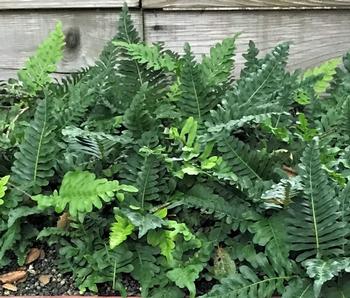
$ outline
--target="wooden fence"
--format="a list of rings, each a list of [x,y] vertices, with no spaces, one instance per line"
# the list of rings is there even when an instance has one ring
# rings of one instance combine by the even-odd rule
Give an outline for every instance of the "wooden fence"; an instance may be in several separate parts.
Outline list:
[[[181,51],[185,42],[190,42],[196,54],[200,55],[207,52],[209,47],[225,37],[238,32],[242,33],[238,41],[238,53],[237,60],[238,68],[242,61],[241,53],[245,50],[249,40],[253,39],[264,53],[281,41],[292,41],[290,67],[294,68],[298,67],[303,68],[313,66],[329,58],[340,56],[350,50],[350,0],[322,1],[318,0],[156,0],[127,0],[135,23],[146,42],[164,41],[169,48]],[[58,68],[60,73],[74,72],[81,67],[92,63],[107,40],[115,34],[118,15],[124,0],[0,0],[0,80],[14,75],[18,69],[22,67],[26,58],[31,55],[38,45],[54,27],[58,20],[62,20],[67,38],[71,41],[66,49],[64,59]]]

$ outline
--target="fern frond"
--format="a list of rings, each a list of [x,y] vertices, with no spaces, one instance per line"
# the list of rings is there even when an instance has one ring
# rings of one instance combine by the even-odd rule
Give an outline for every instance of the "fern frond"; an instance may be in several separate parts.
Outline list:
[[[19,147],[19,151],[15,155],[15,160],[13,164],[11,180],[15,184],[23,189],[28,187],[32,188],[34,193],[38,193],[40,191],[40,187],[48,185],[50,179],[54,173],[53,168],[55,164],[55,155],[57,151],[55,136],[56,135],[55,130],[56,128],[54,120],[52,116],[52,104],[49,99],[46,97],[38,103],[34,118],[25,131],[23,141]]]
[[[261,64],[258,58],[257,57],[259,53],[259,49],[257,49],[255,44],[254,41],[250,40],[249,43],[247,52],[242,55],[245,59],[246,60],[244,64],[245,67],[241,70],[240,77],[243,77],[248,75],[253,72],[258,71],[257,70]]]
[[[217,122],[225,123],[230,120],[238,119],[243,116],[258,114],[260,112],[252,112],[257,106],[274,108],[273,112],[277,111],[281,111],[280,99],[286,101],[285,97],[292,97],[294,90],[290,88],[286,82],[286,66],[289,49],[289,44],[281,44],[263,59],[263,63],[256,69],[252,72],[240,78],[235,84],[232,91],[227,92],[220,106],[216,112],[216,116]],[[238,115],[237,110],[239,108],[240,113],[244,112],[244,114]],[[248,109],[250,109],[250,113],[246,113]],[[261,111],[261,108],[257,109]]]
[[[319,297],[322,287],[324,283],[330,280],[344,270],[348,272],[350,269],[350,258],[342,258],[340,259],[323,260],[321,259],[309,259],[304,262],[303,265],[307,270],[309,277],[314,279],[314,289],[315,297]]]
[[[92,80],[87,83],[79,82],[75,84],[71,83],[64,88],[68,88],[65,93],[62,97],[58,97],[55,106],[55,111],[54,115],[58,124],[62,128],[71,125],[80,125],[82,121],[86,115],[89,108],[92,105],[96,102],[96,97],[95,93],[92,88],[89,84],[94,85]]]
[[[68,172],[64,177],[59,191],[55,191],[51,196],[39,195],[33,197],[32,199],[38,203],[39,208],[54,207],[56,212],[59,213],[63,212],[68,205],[68,213],[74,218],[78,218],[81,222],[83,219],[85,214],[91,212],[94,207],[101,209],[103,205],[103,202],[109,202],[113,200],[115,196],[115,193],[120,192],[124,189],[123,185],[120,185],[118,181],[109,181],[106,179],[96,179],[94,174],[87,172],[80,172]]]
[[[152,286],[152,285],[157,283],[157,278],[160,272],[160,267],[157,263],[156,256],[158,252],[156,248],[148,247],[141,245],[136,244],[134,247],[135,253],[134,251],[135,259],[132,264],[134,269],[131,273],[132,277],[136,279],[140,284],[141,293],[142,297],[148,297],[149,290]]]
[[[269,209],[273,208],[274,209],[280,209],[285,207],[292,203],[292,199],[296,197],[303,189],[300,177],[296,176],[289,179],[282,179],[278,184],[274,184],[271,188],[263,193],[261,199],[263,203],[264,208]]]
[[[330,83],[336,73],[336,69],[339,65],[341,63],[341,59],[339,58],[335,58],[337,59],[332,59],[325,62],[321,65],[312,69],[307,70],[304,74],[302,78],[308,78],[312,76],[320,76],[320,79],[317,80],[314,85],[314,91],[319,95],[325,92],[330,85]]]
[[[62,229],[63,228],[51,227],[47,227],[43,229],[42,229],[39,234],[38,233],[37,239],[40,240],[44,238],[53,237],[57,237],[61,238],[66,237],[73,237],[74,235],[74,233],[68,230]]]
[[[76,127],[67,127],[61,131],[64,137],[66,137],[65,141],[70,145],[68,145],[71,150],[93,156],[99,159],[103,159],[114,149],[117,144],[123,145],[125,146],[131,142],[131,137],[126,134],[119,136],[115,136],[103,133],[104,132],[92,132],[83,130]]]
[[[236,43],[237,34],[236,36],[224,39],[221,43],[216,44],[215,46],[210,49],[210,54],[207,56],[203,56],[200,66],[201,71],[203,78],[207,85],[212,86],[216,88],[223,85],[229,84],[231,75],[233,71],[234,63],[234,57],[236,48],[235,41]]]
[[[205,81],[203,79],[202,70],[199,64],[196,62],[190,47],[189,44],[186,44],[184,49],[185,53],[183,60],[183,65],[181,69],[180,78],[180,89],[181,95],[179,101],[177,102],[178,108],[182,110],[182,114],[187,118],[192,116],[193,117],[200,122],[204,120],[205,115],[217,104],[218,99],[213,96],[209,96],[209,90],[206,85]]]
[[[144,208],[151,202],[161,202],[165,199],[169,190],[168,179],[166,175],[166,169],[164,164],[154,154],[146,155],[148,154],[141,155],[139,151],[142,146],[141,144],[145,144],[146,146],[151,148],[158,143],[156,136],[151,131],[141,136],[144,140],[140,142],[141,147],[135,146],[135,148],[126,152],[127,159],[123,166],[120,176],[121,176],[123,183],[133,185],[140,191],[132,196],[128,196],[131,201],[129,203],[139,207]]]
[[[42,89],[50,83],[52,79],[48,75],[56,70],[56,64],[62,59],[63,55],[63,49],[65,42],[65,38],[62,29],[62,24],[58,23],[55,29],[45,41],[40,45],[35,54],[26,63],[24,69],[18,72],[18,76],[24,87],[29,94],[33,95]]]
[[[219,151],[222,155],[223,160],[231,167],[231,171],[239,178],[238,183],[244,188],[248,188],[253,186],[255,181],[260,184],[267,180],[271,179],[273,172],[274,161],[268,157],[268,155],[264,153],[252,150],[248,144],[242,142],[236,138],[223,133],[222,133],[219,139],[216,140],[217,146]]]
[[[148,46],[150,45],[145,45],[140,43],[136,44],[132,44],[125,42],[117,41],[113,44],[125,48],[130,56],[136,61],[141,64],[145,64],[147,68],[151,68],[155,70],[161,70],[163,69],[167,71],[171,72],[175,71],[178,67],[178,61],[175,60],[173,56],[171,56],[167,53],[162,53],[160,47],[156,45]]]
[[[6,185],[10,177],[11,176],[7,176],[0,178],[0,206],[5,202],[1,199],[4,198],[6,190],[7,190],[7,186]]]
[[[282,298],[315,298],[315,296],[311,280],[299,278],[296,278],[291,281],[285,289],[284,294],[283,292]]]
[[[251,269],[247,266],[241,266],[239,269],[240,272],[232,275],[222,280],[220,285],[215,285],[211,291],[207,294],[201,297],[206,298],[257,298],[255,297],[264,298],[271,298],[277,289],[283,289],[285,283],[294,278],[293,276],[269,276],[262,279]]]
[[[251,219],[257,218],[257,214],[242,200],[238,198],[234,198],[229,201],[227,201],[222,197],[214,193],[213,190],[203,185],[198,184],[188,191],[189,192],[183,193],[178,192],[171,198],[176,202],[183,204],[186,206],[198,209],[205,213],[214,215],[217,219],[221,220],[225,219],[228,224],[232,225],[232,229],[235,230],[240,229],[241,232],[246,231]]]
[[[265,247],[265,252],[266,256],[270,259],[273,266],[279,274],[283,274],[285,271],[291,273],[291,263],[288,258],[290,249],[287,237],[286,224],[285,220],[283,215],[274,215],[270,217],[258,220],[257,222],[249,226],[249,231],[254,234],[253,241],[256,244]]]
[[[135,226],[127,219],[121,216],[117,215],[116,214],[115,220],[116,218],[116,222],[112,224],[111,229],[109,240],[111,250],[112,249],[113,249],[125,241],[129,235],[131,235],[134,230]]]
[[[138,135],[153,128],[155,123],[154,119],[152,118],[151,114],[147,108],[146,102],[146,98],[148,89],[147,84],[141,86],[139,90],[133,99],[129,107],[125,112],[124,117],[124,123],[126,127],[135,134]]]
[[[340,221],[339,203],[325,173],[320,162],[320,154],[317,142],[313,141],[306,149],[301,160],[300,173],[304,187],[304,197],[292,204],[290,209],[287,228],[291,243],[291,250],[300,253],[296,260],[302,261],[310,257],[316,256],[317,258],[338,255],[343,252],[342,247],[347,230],[344,225]]]

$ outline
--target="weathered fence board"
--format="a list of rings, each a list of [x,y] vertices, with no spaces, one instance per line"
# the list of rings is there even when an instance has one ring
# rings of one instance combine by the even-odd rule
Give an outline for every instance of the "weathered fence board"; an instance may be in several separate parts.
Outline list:
[[[25,60],[34,52],[37,47],[47,36],[50,31],[54,28],[57,21],[62,21],[67,38],[68,43],[63,60],[60,64],[58,70],[61,72],[71,72],[76,70],[83,66],[92,64],[107,40],[109,40],[116,32],[116,23],[118,19],[119,11],[112,11],[85,10],[79,11],[26,12],[0,12],[0,77],[4,78],[6,73],[8,74],[10,70],[17,69],[23,67]],[[132,15],[140,33],[142,26],[141,14],[135,11]]]
[[[241,55],[246,49],[249,39],[254,40],[259,48],[264,52],[270,49],[280,42],[287,41],[293,41],[290,63],[292,68],[301,68],[313,66],[327,59],[341,55],[350,50],[350,11],[332,11],[243,11],[221,11],[189,12],[161,12],[145,12],[145,39],[150,42],[163,41],[170,48],[178,51],[182,50],[184,42],[189,42],[192,46],[193,51],[197,54],[207,53],[210,46],[228,36],[238,32],[242,33],[238,40],[237,63],[239,68],[243,60]]]
[[[139,0],[0,0],[0,9],[18,9],[55,8],[94,8],[117,7],[122,7],[125,1],[129,7],[139,7]]]
[[[341,8],[350,7],[350,0],[335,0],[331,1],[327,0],[323,1],[323,0],[268,0],[143,0],[142,4],[144,8],[248,8],[263,8],[280,7],[284,8],[289,7],[299,8],[304,7],[310,8],[315,7],[324,7]]]

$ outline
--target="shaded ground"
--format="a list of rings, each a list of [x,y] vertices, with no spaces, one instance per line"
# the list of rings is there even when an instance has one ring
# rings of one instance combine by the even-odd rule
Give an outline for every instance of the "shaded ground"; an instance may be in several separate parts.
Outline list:
[[[79,295],[79,290],[75,287],[73,277],[69,274],[61,274],[58,269],[55,261],[56,259],[56,254],[55,250],[50,248],[51,249],[45,249],[39,258],[32,263],[22,267],[18,267],[15,261],[7,267],[0,270],[0,275],[18,270],[27,272],[27,276],[24,280],[10,283],[6,287],[12,288],[12,290],[6,289],[0,284],[0,296],[20,296],[25,295],[36,296],[71,295]],[[126,275],[123,282],[128,290],[128,295],[134,295],[139,293],[139,287],[137,283]],[[111,287],[107,285],[103,285],[100,289],[100,295],[117,295],[117,292],[113,291]],[[84,296],[90,296],[95,294],[89,293],[85,293]]]

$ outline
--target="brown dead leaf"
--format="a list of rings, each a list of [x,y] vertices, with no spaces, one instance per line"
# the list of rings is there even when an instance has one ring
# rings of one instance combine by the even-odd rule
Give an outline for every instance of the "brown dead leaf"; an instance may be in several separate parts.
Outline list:
[[[50,282],[52,275],[40,275],[39,277],[39,281],[42,286],[44,286],[48,284]]]
[[[26,271],[27,268],[24,266],[20,266],[22,267],[19,267],[15,270],[18,271]]]
[[[22,279],[26,277],[27,276],[27,272],[25,271],[15,271],[0,275],[0,282],[4,284],[12,283]]]
[[[7,290],[14,292],[16,292],[18,290],[16,286],[12,284],[7,283],[2,286],[2,287]]]
[[[41,249],[35,248],[31,248],[28,254],[26,259],[26,263],[27,265],[32,263],[38,259],[40,257],[41,253]]]
[[[16,284],[20,283],[24,283],[27,279],[27,276],[25,276],[25,277],[17,281]]]
[[[60,216],[58,221],[57,222],[57,228],[65,229],[69,224],[70,220],[68,212],[66,212],[64,213]]]

